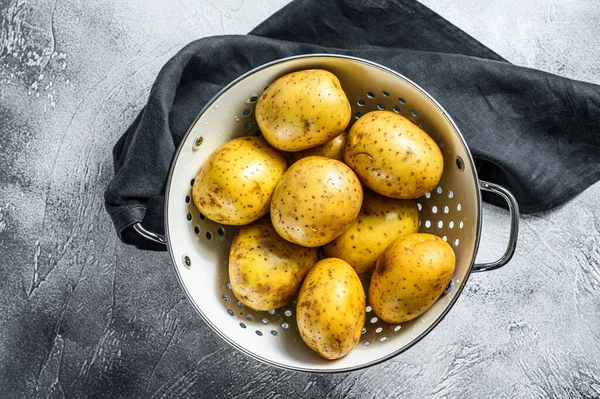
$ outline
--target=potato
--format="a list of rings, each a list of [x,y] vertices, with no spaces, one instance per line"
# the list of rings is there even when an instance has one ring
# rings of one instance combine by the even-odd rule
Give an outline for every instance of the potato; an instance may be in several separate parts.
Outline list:
[[[419,227],[419,213],[416,202],[412,200],[391,199],[380,195],[366,189],[364,193],[364,198],[361,210],[356,220],[341,236],[324,246],[324,252],[327,257],[336,257],[347,261],[355,270],[360,278],[369,278],[380,255],[390,243],[400,236],[417,232]]]
[[[401,323],[415,318],[421,315],[435,303],[447,286],[454,272],[455,266],[455,255],[450,245],[435,235],[423,233],[415,233],[398,238],[387,247],[380,257],[372,276],[369,288],[369,300],[375,314],[385,321],[392,323]]]
[[[299,151],[322,144],[337,136],[345,130],[351,118],[351,107],[339,81],[336,76],[325,70],[314,69],[295,72],[283,76],[271,84],[258,99],[255,110],[257,124],[266,140],[275,148],[285,151]]]
[[[229,262],[229,276],[232,290],[235,296],[244,304],[255,310],[269,310],[278,308],[287,304],[295,297],[307,272],[318,261],[318,250],[314,248],[305,248],[287,241],[280,237],[273,227],[268,216],[241,228],[234,238],[230,249]]]
[[[321,145],[305,150],[291,153],[294,162],[302,158],[309,156],[320,156],[324,157],[338,160],[343,162],[343,150],[345,142],[347,136],[347,132],[344,132],[331,140]]]
[[[442,175],[444,167],[442,153],[435,141],[420,128],[401,115],[388,111],[372,111],[361,117],[350,129],[344,150],[344,160],[353,170],[365,185],[378,193],[392,198],[405,199],[417,198],[434,189],[437,185]]]
[[[326,244],[341,235],[352,223],[359,213],[363,197],[363,191],[360,182],[351,169],[341,162],[328,158],[312,156],[300,160],[292,165],[281,178],[275,190],[271,203],[270,214],[273,225],[279,234],[288,241],[307,247],[316,247]]]
[[[333,258],[327,258],[318,262],[308,273],[302,286],[298,297],[296,313],[298,328],[303,341],[313,350],[321,356],[327,359],[337,359],[343,357],[355,347],[359,341],[366,317],[365,302],[365,294],[359,278],[350,265],[341,259]]]
[[[269,145],[262,137],[241,137],[229,141],[217,148],[206,161],[196,177],[192,191],[193,201],[199,211],[209,219],[219,223],[230,225],[242,225],[250,223],[264,216],[269,210],[270,201],[275,188],[287,165],[284,156]]]

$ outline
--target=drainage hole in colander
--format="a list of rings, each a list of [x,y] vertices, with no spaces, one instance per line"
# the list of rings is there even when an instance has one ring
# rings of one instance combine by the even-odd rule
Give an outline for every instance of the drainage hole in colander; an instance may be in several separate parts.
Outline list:
[[[249,314],[246,314],[245,317],[248,321],[253,321],[253,316]]]
[[[431,198],[431,194],[432,193],[429,192],[425,193],[425,197],[426,199],[430,199]]]
[[[191,213],[188,213],[187,216],[187,220],[190,221],[192,220],[192,216]]]
[[[365,105],[365,101],[361,99],[362,100],[358,100],[357,103],[357,105],[362,107],[363,106]]]
[[[249,121],[247,122],[246,122],[244,126],[245,128],[245,129],[249,130],[253,125],[254,124],[250,121]]]
[[[372,307],[369,305],[370,306],[366,306],[366,312],[368,313],[372,311]]]
[[[200,228],[197,226],[195,226],[194,229],[195,234],[199,234],[200,232]]]
[[[443,221],[439,220],[441,221],[438,221],[437,226],[439,229],[442,229],[444,225]]]
[[[417,203],[417,207],[420,212],[422,209],[422,204],[421,203]]]
[[[252,96],[249,100],[249,102],[254,103],[258,100],[258,96]]]
[[[224,228],[220,227],[218,229],[218,235],[222,237],[225,235],[225,231]]]
[[[448,198],[453,199],[454,197],[454,193],[451,189],[448,193]]]
[[[448,225],[449,228],[452,229],[454,228],[454,222],[452,221],[450,221]]]
[[[398,101],[402,104],[406,104],[406,103],[405,99],[401,98],[398,98]]]
[[[460,241],[457,237],[454,241],[454,246],[457,247],[459,246]]]
[[[395,106],[391,109],[396,113],[400,113],[400,109],[396,106]]]
[[[251,111],[250,109],[246,109],[241,113],[245,116],[246,116],[250,115]]]
[[[277,336],[280,334],[276,331],[274,330],[270,330],[272,331],[270,332],[272,336]]]
[[[459,203],[458,203],[456,208],[458,212],[460,212],[462,208],[462,205]]]
[[[431,226],[431,222],[430,220],[426,220],[425,222],[425,226],[426,228],[430,228]]]
[[[228,295],[223,295],[222,297],[225,303],[226,302],[230,302],[231,299],[230,298]]]
[[[357,112],[355,115],[355,119],[359,120],[358,119],[363,115],[361,112]]]
[[[245,329],[246,327],[246,325],[242,322],[239,323],[240,327]]]
[[[201,213],[199,215],[201,220],[205,220],[206,217]]]
[[[388,339],[387,336],[383,336],[379,338],[380,343],[381,342],[384,342]]]
[[[244,308],[244,304],[239,301],[238,300],[237,305],[238,307],[243,308]]]
[[[396,332],[400,331],[401,327],[401,325],[397,325],[393,327],[393,331]]]
[[[445,206],[443,210],[444,213],[447,214],[449,213],[449,207],[447,206]]]
[[[281,326],[283,329],[287,329],[289,328],[289,324],[287,323],[282,323]]]
[[[459,224],[459,229],[463,229],[464,225],[463,221],[460,221]]]
[[[375,323],[379,320],[378,319],[377,317],[373,317],[370,319],[370,323],[374,324]]]
[[[234,311],[230,310],[232,309],[227,309],[227,313],[231,316],[234,316],[235,315]]]
[[[441,186],[439,186],[436,188],[436,192],[441,195],[443,192],[443,190]]]
[[[185,197],[185,202],[188,203],[190,202],[190,196],[189,195]]]
[[[447,293],[451,292],[454,287],[454,280],[450,280],[450,281],[447,286],[445,290],[444,289],[444,294],[449,294]]]
[[[364,327],[361,332],[362,335],[364,335],[367,331],[366,327],[365,329]]]
[[[191,179],[190,184],[193,188],[195,181],[195,179]]]
[[[442,239],[447,242],[447,238],[448,240],[447,236],[443,236]]]
[[[464,162],[460,156],[457,156],[456,160],[456,164],[459,169],[459,170],[463,171],[464,169]]]
[[[367,346],[371,343],[368,341],[363,341],[362,344],[362,346]]]
[[[438,210],[437,206],[433,206],[432,209],[432,213],[436,214],[438,211]]]
[[[273,315],[277,312],[274,310],[268,310],[268,313],[271,315]]]
[[[374,93],[370,92],[367,92],[367,97],[372,99],[375,96]]]
[[[188,255],[184,255],[183,258],[183,260],[185,267],[189,269],[191,266],[191,260]]]
[[[382,327],[379,327],[375,329],[375,333],[379,334],[380,333],[384,330],[383,329]]]
[[[207,240],[211,240],[212,238],[212,233],[209,231],[207,231],[205,235]]]
[[[284,314],[286,317],[290,317],[292,314],[293,313],[289,310],[286,310],[285,309]]]
[[[385,110],[385,106],[382,104],[378,104],[377,107],[379,110]]]
[[[255,331],[256,335],[261,336],[264,334],[260,331],[258,330]]]
[[[418,115],[417,111],[413,110],[412,109],[411,113],[413,117],[417,117]],[[420,127],[422,127],[421,125]]]
[[[226,283],[226,288],[230,290],[231,290],[231,283],[229,282]]]
[[[268,319],[265,318],[261,318],[261,323],[265,324],[265,325],[269,324],[269,323]]]
[[[386,91],[383,91],[381,92],[382,96],[387,97],[389,97],[390,94]]]

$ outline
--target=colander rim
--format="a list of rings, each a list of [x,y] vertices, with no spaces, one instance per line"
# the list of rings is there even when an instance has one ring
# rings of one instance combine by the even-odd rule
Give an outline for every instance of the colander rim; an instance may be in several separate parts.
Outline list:
[[[406,351],[419,342],[436,327],[452,308],[460,296],[468,279],[471,274],[480,243],[482,206],[481,191],[479,187],[479,180],[472,155],[460,130],[448,113],[427,91],[407,77],[394,70],[372,61],[363,58],[340,54],[328,53],[313,53],[290,56],[274,60],[252,69],[241,75],[225,86],[207,102],[199,112],[183,137],[171,162],[165,193],[165,210],[164,221],[166,245],[172,261],[172,265],[180,284],[188,300],[207,325],[220,337],[234,348],[255,360],[283,370],[311,373],[331,374],[361,370],[384,362]],[[196,303],[189,292],[177,267],[177,260],[172,250],[169,226],[169,195],[175,166],[181,154],[185,142],[201,117],[222,95],[239,82],[264,69],[283,63],[308,58],[337,58],[362,63],[379,69],[405,81],[416,89],[437,107],[453,128],[458,136],[472,167],[470,168],[476,187],[476,234],[473,255],[464,278],[456,287],[457,291],[452,300],[448,302],[442,313],[421,333],[405,346],[378,359],[356,366],[340,368],[322,369],[289,366],[257,355],[238,344],[213,324]]]

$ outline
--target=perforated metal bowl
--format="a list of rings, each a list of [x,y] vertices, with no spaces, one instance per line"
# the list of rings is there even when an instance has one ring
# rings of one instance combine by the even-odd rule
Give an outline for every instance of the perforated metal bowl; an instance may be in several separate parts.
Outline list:
[[[398,354],[415,344],[436,326],[457,300],[471,272],[495,269],[507,263],[515,250],[518,226],[518,206],[513,196],[505,188],[478,180],[471,155],[456,125],[440,105],[420,87],[405,77],[383,66],[361,59],[337,55],[309,55],[282,59],[252,70],[228,85],[205,106],[183,140],[173,160],[166,192],[166,240],[178,278],[191,303],[210,327],[226,341],[249,356],[275,366],[296,370],[318,372],[347,371],[375,364]],[[359,345],[344,358],[334,361],[322,359],[308,348],[300,337],[295,320],[295,303],[272,311],[256,311],[246,307],[233,296],[228,278],[228,254],[231,241],[238,229],[212,222],[199,213],[190,198],[193,179],[211,152],[226,141],[239,136],[259,134],[253,112],[259,96],[270,83],[287,73],[312,68],[326,69],[338,77],[352,105],[354,121],[370,110],[384,109],[402,114],[421,127],[435,139],[443,152],[445,167],[439,186],[419,200],[421,231],[436,234],[451,244],[456,254],[456,268],[451,283],[438,301],[420,318],[398,325],[392,325],[378,319],[367,305],[367,318]],[[506,198],[511,216],[511,230],[508,248],[499,261],[483,264],[474,264],[481,230],[481,189],[494,192]],[[138,224],[133,227],[146,238],[165,244],[165,238],[148,231]]]

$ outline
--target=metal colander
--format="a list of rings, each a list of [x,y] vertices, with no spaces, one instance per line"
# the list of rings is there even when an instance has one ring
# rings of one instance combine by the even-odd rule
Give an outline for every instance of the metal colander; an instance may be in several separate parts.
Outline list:
[[[514,198],[505,188],[478,180],[472,157],[457,127],[442,107],[429,95],[412,81],[389,69],[369,61],[340,55],[311,55],[287,58],[267,64],[245,74],[227,86],[205,106],[183,140],[173,160],[166,192],[166,239],[145,229],[139,224],[134,225],[134,229],[147,238],[168,245],[178,278],[191,303],[210,327],[226,341],[249,356],[275,366],[296,370],[318,372],[346,371],[372,365],[396,355],[417,342],[436,326],[457,300],[471,271],[491,270],[507,263],[515,250],[518,226],[518,207]],[[310,350],[300,338],[295,319],[295,303],[270,311],[256,311],[245,306],[234,297],[228,278],[228,257],[230,244],[238,228],[218,224],[207,219],[197,211],[191,199],[193,179],[211,152],[226,141],[239,136],[259,134],[254,114],[257,99],[268,85],[281,76],[294,71],[316,68],[328,70],[338,77],[351,104],[354,118],[351,123],[372,110],[389,110],[403,115],[424,129],[438,144],[443,152],[445,168],[441,180],[435,190],[419,199],[420,231],[436,234],[451,244],[456,255],[456,267],[451,283],[438,301],[418,319],[400,324],[389,324],[379,319],[367,304],[367,317],[358,346],[345,357],[334,361],[325,360]],[[481,189],[494,192],[506,198],[511,216],[511,230],[508,248],[500,260],[485,264],[474,264],[481,230]]]

